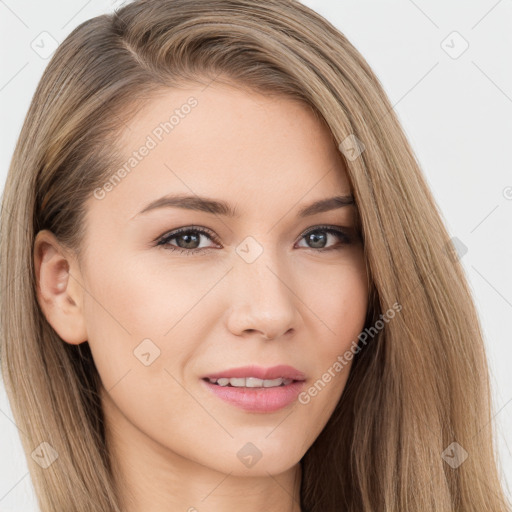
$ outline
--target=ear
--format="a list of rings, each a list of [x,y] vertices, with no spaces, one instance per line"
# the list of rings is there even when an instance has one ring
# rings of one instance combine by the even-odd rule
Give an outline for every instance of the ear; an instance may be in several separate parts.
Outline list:
[[[68,343],[76,345],[88,340],[83,309],[83,289],[81,285],[82,281],[76,261],[72,256],[59,242],[53,233],[48,230],[42,230],[37,233],[34,244],[33,256],[34,258],[37,300],[48,322],[62,339]]]

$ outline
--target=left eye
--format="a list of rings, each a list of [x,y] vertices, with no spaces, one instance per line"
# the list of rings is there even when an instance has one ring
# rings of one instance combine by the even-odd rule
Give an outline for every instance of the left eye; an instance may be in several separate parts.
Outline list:
[[[200,247],[200,240],[202,236],[219,243],[215,235],[201,228],[189,227],[179,229],[165,235],[159,239],[156,245],[163,245],[167,250],[176,251],[190,255],[209,251],[213,247]],[[315,246],[306,248],[319,252],[342,248],[351,243],[351,238],[342,229],[332,226],[320,226],[312,229],[301,235],[300,239],[306,239],[307,243],[311,243]],[[324,247],[328,241],[328,235],[336,237],[340,240],[340,244],[329,247]],[[170,243],[174,240],[178,241],[178,246]]]
[[[305,238],[310,243],[322,245],[323,241],[327,244],[328,237],[324,234],[327,234],[338,238],[341,242],[337,245],[329,247],[309,247],[320,251],[324,251],[343,248],[343,246],[350,244],[351,240],[347,233],[336,227],[324,226],[326,227],[317,227],[309,231],[301,236],[301,239]]]

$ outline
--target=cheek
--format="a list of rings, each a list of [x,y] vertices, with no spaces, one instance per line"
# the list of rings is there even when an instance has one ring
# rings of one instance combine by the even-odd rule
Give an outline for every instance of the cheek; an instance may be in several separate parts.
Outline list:
[[[362,255],[359,251],[337,265],[331,265],[319,266],[305,275],[311,276],[303,282],[303,289],[307,291],[308,304],[321,327],[322,335],[319,339],[321,346],[332,353],[342,350],[360,333],[364,326],[368,304],[368,289],[366,269]]]
[[[97,369],[107,390],[124,380],[141,380],[147,392],[157,389],[164,390],[177,383],[172,377],[183,383],[190,361],[195,358],[207,338],[213,322],[218,321],[220,302],[215,292],[209,293],[226,270],[217,266],[213,271],[205,265],[200,269],[189,263],[180,265],[166,261],[163,257],[156,259],[135,256],[125,257],[119,252],[102,258],[101,262],[88,270],[86,287],[89,293],[85,295],[85,312],[89,343]],[[165,394],[165,400],[170,400],[172,394]]]
[[[119,254],[115,257],[111,256],[109,260],[104,259],[101,266],[95,266],[88,274],[88,285],[92,295],[88,301],[87,321],[93,325],[99,326],[124,338],[129,337],[134,343],[139,339],[153,336],[162,337],[174,328],[193,306],[198,299],[208,291],[209,280],[200,279],[191,271],[183,271],[175,265],[156,265],[149,259],[135,257],[127,258]]]
[[[311,320],[317,325],[309,331],[315,333],[314,350],[309,355],[309,360],[314,370],[314,374],[303,398],[303,404],[310,404],[321,416],[328,417],[340,398],[348,378],[353,359],[358,352],[358,337],[364,328],[368,305],[368,290],[366,268],[362,256],[337,266],[316,271],[316,279],[305,284],[308,291],[308,305],[314,313]]]
[[[113,256],[109,260],[105,257],[87,273],[87,278],[84,308],[89,341],[96,365],[103,381],[104,386],[108,389],[130,372],[130,378],[142,371],[141,379],[146,379],[150,376],[163,373],[164,362],[167,356],[165,346],[180,326],[179,320],[186,314],[187,297],[183,286],[166,278],[153,275],[147,265],[137,267],[121,255]],[[173,357],[183,352],[180,344],[186,345],[186,339],[176,336],[173,340]]]

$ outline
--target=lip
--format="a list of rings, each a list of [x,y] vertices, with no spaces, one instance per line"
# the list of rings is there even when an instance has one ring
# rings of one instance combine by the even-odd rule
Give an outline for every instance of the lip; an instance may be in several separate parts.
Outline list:
[[[219,398],[232,405],[248,412],[261,413],[269,413],[277,411],[293,403],[305,386],[305,381],[295,381],[290,384],[283,386],[264,388],[240,388],[228,386],[221,386],[211,383],[205,378],[200,380],[206,388]]]
[[[203,379],[234,378],[239,378],[254,377],[265,380],[269,380],[276,379],[280,377],[290,379],[297,381],[303,381],[307,378],[304,373],[289,365],[279,365],[271,367],[263,367],[255,365],[251,365],[247,366],[234,368],[210,374],[203,377]]]

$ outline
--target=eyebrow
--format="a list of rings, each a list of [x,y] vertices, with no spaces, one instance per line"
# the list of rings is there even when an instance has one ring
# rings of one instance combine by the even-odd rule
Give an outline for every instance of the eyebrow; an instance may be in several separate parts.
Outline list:
[[[152,201],[131,219],[156,209],[172,207],[205,212],[230,217],[240,217],[239,212],[224,201],[204,197],[185,195],[168,195]],[[354,197],[351,194],[347,195],[339,195],[334,197],[318,200],[300,209],[297,215],[302,218],[329,211],[351,205],[355,206]]]

